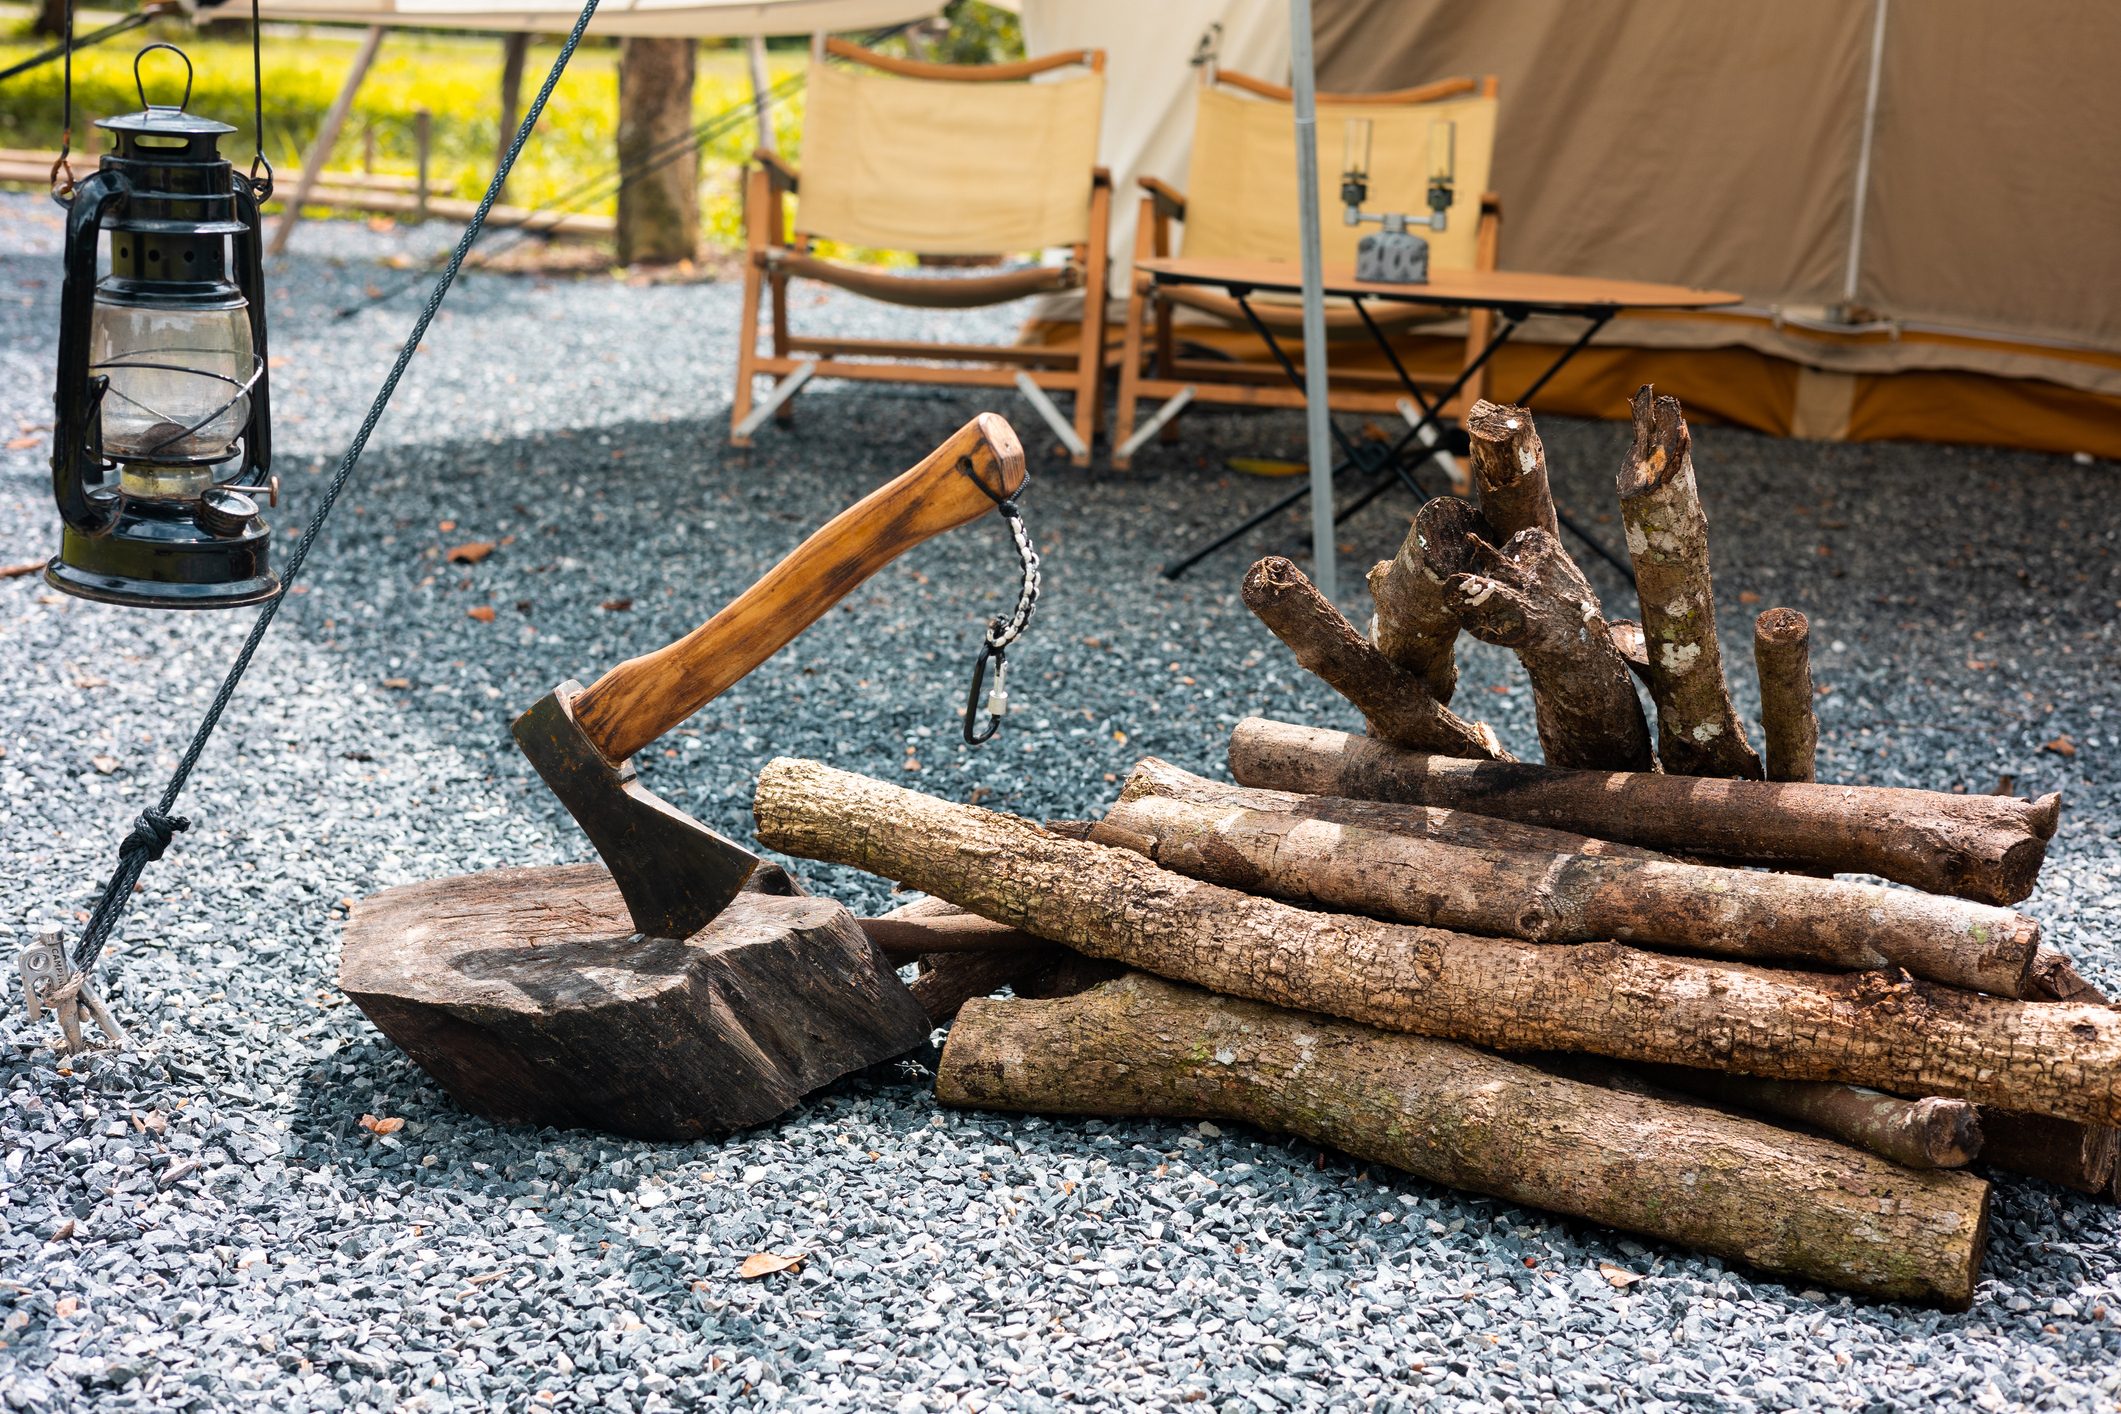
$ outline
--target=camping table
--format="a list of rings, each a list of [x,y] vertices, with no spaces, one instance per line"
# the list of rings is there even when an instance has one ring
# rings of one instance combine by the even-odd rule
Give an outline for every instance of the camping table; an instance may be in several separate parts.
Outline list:
[[[1737,304],[1738,294],[1655,283],[1514,271],[1436,270],[1424,285],[1358,281],[1347,266],[1325,269],[1324,294],[1349,301],[1421,415],[1383,456],[1367,455],[1337,423],[1331,428],[1343,455],[1331,475],[1356,467],[1388,472],[1336,514],[1337,523],[1368,505],[1396,483],[1427,499],[1404,454],[1411,444],[1433,440],[1444,408],[1530,316],[1543,315],[1584,320],[1584,329],[1515,401],[1524,406],[1614,317],[1629,309],[1696,309]],[[1366,304],[1372,300],[1496,312],[1499,323],[1492,337],[1433,401],[1424,397]],[[1137,267],[1158,283],[1214,286],[1231,296],[1291,382],[1302,388],[1301,371],[1251,305],[1251,295],[1262,292],[1302,295],[1301,274],[1294,263],[1229,259],[1158,258],[1140,262]],[[1311,494],[1307,484],[1162,571],[1171,579]],[[1560,522],[1624,575],[1633,575],[1629,567],[1557,507]]]

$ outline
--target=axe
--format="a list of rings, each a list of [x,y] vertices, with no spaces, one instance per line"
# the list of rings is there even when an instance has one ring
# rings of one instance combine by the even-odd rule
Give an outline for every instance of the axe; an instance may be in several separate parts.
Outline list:
[[[514,722],[513,736],[537,772],[586,834],[618,887],[635,932],[653,938],[688,939],[722,913],[761,862],[756,855],[656,796],[639,782],[631,758],[756,668],[876,572],[910,548],[942,532],[973,521],[1016,493],[1026,477],[1022,447],[1010,424],[996,414],[980,414],[914,467],[834,517],[712,618],[675,643],[618,665],[584,689],[576,680],[563,682]]]

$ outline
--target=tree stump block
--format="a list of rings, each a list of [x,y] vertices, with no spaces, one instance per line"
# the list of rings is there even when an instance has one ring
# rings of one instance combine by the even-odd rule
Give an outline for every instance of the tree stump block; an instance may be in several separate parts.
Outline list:
[[[638,1138],[688,1140],[733,1131],[776,1118],[812,1092],[853,1071],[917,1048],[929,1035],[929,1018],[844,907],[830,900],[745,891],[711,925],[683,941],[634,934],[618,890],[601,864],[500,870],[391,888],[358,903],[345,926],[339,975],[340,988],[464,1108],[502,1122],[593,1128]]]

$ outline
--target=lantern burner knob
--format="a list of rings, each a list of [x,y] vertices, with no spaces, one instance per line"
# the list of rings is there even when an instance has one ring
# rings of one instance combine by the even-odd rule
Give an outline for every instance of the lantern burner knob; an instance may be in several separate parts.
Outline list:
[[[193,516],[194,524],[209,535],[222,539],[235,539],[245,534],[259,511],[256,502],[241,492],[217,485],[202,492]]]

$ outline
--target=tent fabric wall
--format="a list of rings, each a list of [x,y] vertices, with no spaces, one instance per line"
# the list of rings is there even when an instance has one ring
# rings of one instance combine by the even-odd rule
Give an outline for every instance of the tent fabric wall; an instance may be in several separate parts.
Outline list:
[[[2014,333],[2121,352],[2121,159],[2114,144],[2121,128],[2121,9],[2110,0],[2023,0],[2002,8],[1987,0],[1893,0],[1888,11],[1880,108],[1865,223],[1859,301],[1895,318]]]
[[[1182,189],[1188,171],[1198,75],[1189,62],[1203,34],[1219,24],[1221,66],[1279,82],[1286,79],[1289,65],[1288,0],[1023,0],[1020,12],[1027,54],[1091,47],[1107,50],[1107,97],[1099,157],[1114,179],[1110,250],[1122,261],[1132,256],[1139,201],[1137,178],[1152,175]]]

